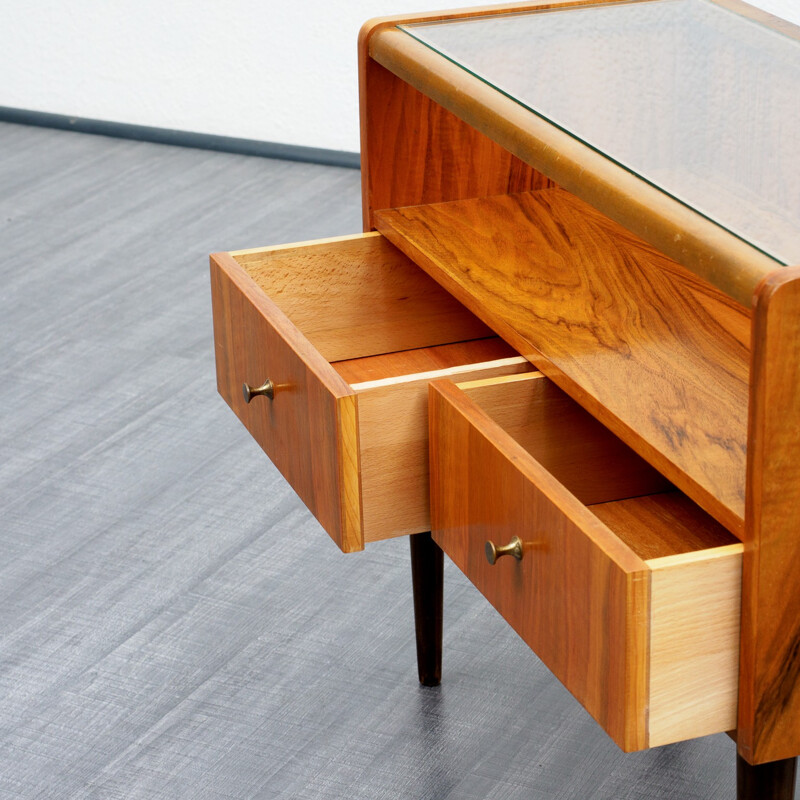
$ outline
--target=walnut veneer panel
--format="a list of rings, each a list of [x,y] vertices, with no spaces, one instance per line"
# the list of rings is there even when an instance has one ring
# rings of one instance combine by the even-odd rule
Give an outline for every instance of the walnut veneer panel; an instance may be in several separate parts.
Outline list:
[[[553,380],[720,522],[742,537],[743,533],[750,320],[747,312],[724,295],[567,192],[556,188],[530,192],[377,212],[376,227]]]
[[[777,271],[763,283],[756,297],[754,318],[753,379],[750,412],[750,447],[748,463],[748,508],[746,549],[743,574],[741,679],[739,701],[738,745],[740,754],[750,763],[757,764],[795,756],[800,750],[800,593],[797,589],[797,565],[800,558],[799,514],[800,504],[800,318],[800,266]]]

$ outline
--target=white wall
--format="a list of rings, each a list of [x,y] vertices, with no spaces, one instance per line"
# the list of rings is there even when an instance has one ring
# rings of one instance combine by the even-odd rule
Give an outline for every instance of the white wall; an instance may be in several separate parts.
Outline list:
[[[426,9],[484,4],[483,0],[271,0],[7,0],[0,0],[0,105],[112,121],[349,151],[358,151],[356,39],[360,24],[369,17]],[[750,0],[756,5],[800,24],[800,0]]]

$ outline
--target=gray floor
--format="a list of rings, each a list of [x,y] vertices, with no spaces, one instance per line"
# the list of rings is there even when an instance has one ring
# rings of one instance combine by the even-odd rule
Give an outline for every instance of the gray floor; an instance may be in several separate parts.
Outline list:
[[[359,175],[356,171],[205,152],[0,124],[0,270],[0,548],[0,797],[5,798],[454,798],[733,798],[734,746],[724,735],[629,756],[624,756],[454,568],[446,568],[444,686],[422,689],[415,678],[407,541],[376,544],[360,555],[340,555],[215,392],[206,253],[359,231]]]

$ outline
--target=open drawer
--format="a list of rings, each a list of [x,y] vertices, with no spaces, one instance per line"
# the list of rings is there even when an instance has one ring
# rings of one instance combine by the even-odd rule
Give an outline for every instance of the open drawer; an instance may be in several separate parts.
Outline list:
[[[573,694],[626,752],[736,728],[742,544],[540,373],[522,375],[460,383],[439,380],[430,385],[431,509],[434,539]]]
[[[218,391],[343,551],[361,550],[366,541],[429,530],[427,421],[427,382],[433,377],[450,376],[463,379],[527,372],[532,367],[378,233],[372,233],[306,243],[211,255],[211,276]]]

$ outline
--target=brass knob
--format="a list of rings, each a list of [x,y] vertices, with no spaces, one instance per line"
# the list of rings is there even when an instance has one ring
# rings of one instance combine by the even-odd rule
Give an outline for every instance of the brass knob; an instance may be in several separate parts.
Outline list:
[[[513,556],[516,560],[521,561],[523,556],[523,549],[521,540],[518,536],[514,536],[507,545],[498,547],[491,541],[487,541],[485,545],[485,553],[488,561],[491,565],[495,564],[498,558],[508,555]]]
[[[267,379],[262,385],[256,388],[251,387],[247,382],[243,383],[242,390],[244,401],[249,404],[254,396],[264,396],[271,400],[274,398],[274,386],[272,381]]]

